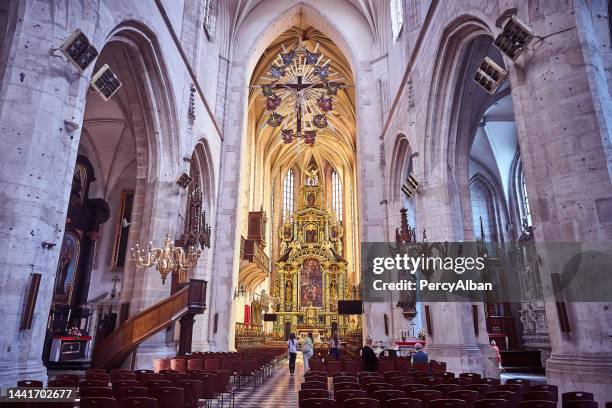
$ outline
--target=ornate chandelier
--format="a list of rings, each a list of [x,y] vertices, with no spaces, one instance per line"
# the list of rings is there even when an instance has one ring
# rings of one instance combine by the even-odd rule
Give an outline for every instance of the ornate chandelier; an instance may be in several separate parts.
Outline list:
[[[153,248],[152,242],[149,243],[148,252],[140,248],[138,244],[130,250],[132,259],[137,266],[146,267],[156,266],[157,271],[161,274],[162,284],[164,284],[168,274],[175,271],[179,272],[179,281],[185,280],[180,276],[195,266],[202,251],[193,246],[189,247],[187,255],[183,249],[175,246],[167,232],[165,238],[163,248]]]
[[[261,77],[261,92],[265,101],[265,109],[269,116],[262,126],[281,127],[281,139],[287,144],[292,142],[296,138],[303,138],[306,144],[313,145],[316,139],[317,132],[328,127],[333,130],[333,127],[327,116],[334,108],[334,98],[339,90],[344,88],[345,84],[339,81],[339,74],[331,70],[331,59],[327,58],[325,63],[323,54],[319,52],[318,42],[312,52],[300,40],[297,45],[289,51],[282,44],[282,52],[278,54],[267,73]]]

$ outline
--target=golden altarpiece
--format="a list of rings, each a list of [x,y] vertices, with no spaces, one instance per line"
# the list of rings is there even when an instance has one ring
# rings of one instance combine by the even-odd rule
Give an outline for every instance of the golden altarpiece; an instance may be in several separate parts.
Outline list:
[[[292,331],[299,337],[304,337],[308,331],[312,331],[316,340],[329,339],[333,330],[338,330],[341,337],[350,332],[360,331],[361,324],[359,316],[338,315],[338,301],[353,299],[356,293],[354,282],[349,280],[346,261],[343,256],[343,241],[344,229],[333,213],[326,208],[322,189],[315,169],[310,172],[298,196],[297,209],[291,216],[289,221],[282,224],[279,229],[280,256],[275,265],[275,272],[272,287],[272,299],[277,319],[273,326],[274,339],[285,339]]]

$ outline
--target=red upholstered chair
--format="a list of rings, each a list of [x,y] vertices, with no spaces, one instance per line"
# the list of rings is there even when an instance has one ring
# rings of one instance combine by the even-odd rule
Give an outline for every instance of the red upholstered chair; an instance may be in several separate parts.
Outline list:
[[[79,404],[79,408],[116,408],[116,403],[115,399],[111,398],[103,397],[87,397],[85,398],[81,398]]]
[[[108,374],[98,373],[95,373],[91,374],[86,374],[85,379],[88,380],[97,381],[101,381],[110,382],[110,377]]]
[[[344,382],[358,383],[358,378],[355,376],[348,376],[344,375],[342,376],[334,376],[333,379],[333,384]]]
[[[381,408],[381,404],[378,400],[371,398],[354,398],[345,400],[342,407],[345,408],[354,408],[358,407],[373,408]]]
[[[365,388],[369,398],[375,398],[374,394],[376,391],[383,390],[392,390],[394,389],[392,384],[382,382],[380,383],[371,383],[366,385]]]
[[[395,361],[393,360],[380,360],[378,366],[378,370],[377,370],[379,374],[383,374],[387,372],[396,371],[395,368]]]
[[[520,384],[525,386],[526,388],[530,386],[530,380],[517,378],[511,378],[513,379],[508,379],[506,382],[506,384]]]
[[[563,403],[562,406],[564,408],[598,408],[598,404],[596,401],[590,400],[571,400]],[[607,408],[611,405],[608,401],[608,403],[606,403],[606,408]]]
[[[198,400],[202,397],[203,393],[203,385],[202,381],[196,380],[178,380],[173,383],[173,385],[179,388],[183,389],[185,406],[187,408],[197,408],[198,404]]]
[[[590,401],[594,400],[594,396],[592,393],[586,392],[578,391],[576,392],[567,392],[562,394],[562,402],[564,403],[568,401],[583,400],[590,400]]]
[[[556,385],[546,384],[537,384],[539,385],[534,385],[530,386],[527,390],[528,392],[535,391],[546,391],[551,392],[554,396],[554,401],[557,402],[558,400],[558,388]]]
[[[336,373],[342,372],[343,366],[343,362],[340,360],[327,359],[325,363],[326,370],[328,374],[328,376],[332,376]]]
[[[151,395],[157,400],[158,404],[158,408],[179,408],[185,405],[183,389],[175,387],[159,387],[151,391]]]
[[[48,381],[48,387],[73,388],[79,387],[78,386],[78,380],[76,383],[72,381],[68,380],[64,380],[54,379],[56,380],[52,380]]]
[[[137,377],[139,381],[160,380],[164,380],[164,378],[163,374],[159,373],[152,373],[146,372],[148,373],[137,373]]]
[[[346,390],[361,390],[362,386],[359,384],[352,382],[343,382],[341,383],[337,383],[333,385],[333,389],[335,393],[335,391]]]
[[[403,385],[408,383],[407,378],[406,376],[400,375],[398,376],[394,376],[387,379],[386,382],[390,383],[390,384],[394,385],[394,387],[398,389]]]
[[[327,382],[328,378],[326,375],[321,376],[319,375],[315,376],[313,376],[305,377],[305,381],[308,382]]]
[[[308,378],[312,376],[316,376],[327,377],[327,375],[326,371],[316,371],[311,369],[306,373],[304,375],[305,378]]]
[[[524,401],[519,404],[519,408],[556,408],[556,403],[552,401],[538,400],[527,400],[529,401]]]
[[[172,382],[178,381],[181,380],[187,380],[191,378],[191,375],[185,372],[173,373],[175,372],[171,373],[164,373],[164,379],[166,379]]]
[[[366,386],[371,383],[381,383],[385,382],[383,377],[379,375],[370,375],[372,376],[360,377],[358,382],[362,385]]]
[[[529,392],[525,392],[522,396],[522,400],[525,401],[533,401],[537,400],[544,401],[549,401],[556,402],[555,400],[557,399],[553,393],[549,391],[527,391]]]
[[[201,359],[197,359],[193,358],[187,360],[187,370],[201,370],[204,368],[203,365],[203,360]]]
[[[446,394],[447,398],[455,399],[459,399],[464,401],[471,406],[479,398],[479,394],[477,391],[467,390],[458,390],[454,391],[451,391]]]
[[[476,383],[481,384],[487,384],[492,386],[495,388],[501,384],[501,383],[500,379],[494,378],[481,378],[481,379],[476,381]]]
[[[509,408],[511,403],[507,400],[503,399],[490,399],[486,398],[488,399],[483,399],[475,401],[473,404],[473,408]]]
[[[337,408],[336,401],[328,398],[311,398],[309,399],[305,399],[301,401],[301,408]]]
[[[387,400],[385,406],[388,408],[422,408],[423,406],[422,401],[417,399],[409,398],[398,398],[396,399]]]
[[[153,389],[164,387],[170,387],[172,383],[168,380],[149,380],[144,382],[145,387],[149,390],[149,394],[152,395],[151,393]]]
[[[356,360],[345,360],[344,362],[343,371],[351,373],[358,373],[361,369],[361,365],[360,361]]]
[[[423,408],[429,408],[431,400],[442,399],[442,392],[428,389],[423,390],[419,390],[413,391],[406,396],[413,398],[420,399],[423,403]]]
[[[386,371],[383,373],[379,373],[382,374],[385,381],[388,381],[389,378],[400,376],[405,376],[405,374],[396,370],[389,370],[391,371]]]
[[[360,398],[366,398],[367,394],[365,390],[351,389],[345,390],[334,390],[334,398],[338,404],[342,404],[345,400],[349,399]]]
[[[489,393],[494,392],[495,388],[491,385],[487,384],[473,384],[465,387],[465,389],[474,390],[472,391],[477,391],[481,397],[483,397]]]
[[[135,381],[139,378],[133,373],[129,372],[117,372],[115,373],[111,373],[110,376],[111,382],[115,381],[116,380],[131,380]]]
[[[148,397],[149,395],[148,389],[144,387],[122,387],[113,389],[113,393],[114,397],[118,402],[126,398],[143,397]]]
[[[309,382],[305,382],[301,384],[301,388],[302,390],[309,389],[323,389],[327,390],[328,388],[327,382],[319,382],[311,381]]]
[[[60,374],[58,375],[54,378],[55,380],[68,381],[72,382],[75,386],[78,385],[78,381],[79,383],[81,377],[79,375],[75,374],[67,374],[63,373],[65,374]]]
[[[119,401],[119,408],[158,408],[158,404],[157,400],[153,398],[141,397],[128,397],[130,398],[125,398]]]
[[[209,358],[210,359],[205,359],[203,362],[203,366],[206,371],[215,371],[221,369],[221,360],[217,359],[213,359]]]
[[[138,381],[132,380],[115,380],[111,382],[113,390],[114,389],[118,388],[131,387],[137,387],[142,384]]]
[[[326,371],[325,364],[322,359],[315,358],[311,358],[309,361],[309,366],[311,371],[327,372]]]
[[[108,373],[103,369],[91,368],[85,370],[85,374],[86,376],[89,374],[104,374]]]
[[[103,397],[112,398],[114,397],[112,389],[107,387],[90,387],[86,388],[79,388],[79,394],[81,398],[96,397]]]
[[[154,373],[154,371],[149,369],[138,369],[140,370],[135,370],[134,372],[137,376],[141,374],[150,374]]]
[[[412,384],[408,383],[410,384],[405,384],[400,387],[400,389],[406,393],[406,395],[410,395],[410,393],[414,391],[419,390],[427,389],[427,386],[423,384]]]
[[[17,381],[17,387],[25,387],[30,388],[34,387],[38,388],[43,387],[43,382],[38,380],[19,380],[21,381]]]
[[[79,388],[103,387],[109,387],[109,383],[108,381],[88,380],[84,380],[79,382]]]
[[[520,400],[520,396],[514,392],[508,391],[496,391],[485,394],[485,399],[506,399],[509,403],[509,407],[512,408],[517,407]]]
[[[387,401],[394,399],[406,397],[404,391],[388,389],[384,389],[380,390],[374,392],[373,397],[381,402],[381,404],[383,407],[387,406]]]
[[[427,363],[416,363],[412,365],[414,366],[413,367],[416,372],[424,373],[428,374],[429,372],[429,364]]]
[[[441,373],[445,373],[446,371],[446,363],[444,362],[431,361],[430,364],[430,369],[432,373],[432,374]]]
[[[428,386],[428,388],[433,388],[434,386],[442,383],[442,379],[441,378],[431,377],[423,377],[418,379],[417,378],[417,383],[419,383],[424,384]]]
[[[480,374],[476,373],[462,373],[458,375],[461,378],[467,378],[472,380],[472,383],[477,383],[482,377]]]
[[[170,369],[180,372],[182,372],[186,371],[187,367],[187,360],[184,358],[171,358],[170,361]]]
[[[441,391],[445,399],[446,398],[448,397],[448,393],[452,391],[456,391],[460,389],[460,386],[456,384],[440,384],[432,386],[434,387],[431,388],[438,391]]]
[[[406,357],[401,357],[396,359],[395,360],[395,370],[402,373],[403,374],[405,374],[411,371],[412,367],[412,365],[410,359]]]
[[[115,373],[133,373],[133,371],[129,369],[121,368],[114,368],[109,370],[111,375]]]
[[[321,398],[329,398],[329,393],[327,390],[317,389],[308,389],[304,390],[299,390],[298,395],[299,408],[303,408],[302,405],[302,401],[306,399]]]
[[[467,402],[463,400],[457,399],[438,399],[430,401],[430,407],[433,408],[468,408],[469,406]]]

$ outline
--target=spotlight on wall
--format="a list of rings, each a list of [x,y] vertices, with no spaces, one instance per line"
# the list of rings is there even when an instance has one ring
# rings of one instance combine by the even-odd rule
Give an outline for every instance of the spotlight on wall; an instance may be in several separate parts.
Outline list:
[[[512,15],[506,22],[501,32],[494,41],[494,45],[502,52],[512,60],[515,61],[529,43],[534,37],[533,31],[515,15]]]
[[[108,101],[117,91],[122,85],[122,84],[118,78],[109,66],[106,64],[97,71],[92,78],[90,82],[91,86],[96,90],[105,101]]]
[[[59,49],[70,62],[82,73],[87,67],[98,55],[97,49],[92,45],[90,43],[87,37],[84,33],[77,29],[68,37]],[[52,49],[51,52],[58,50],[56,49]]]
[[[474,81],[488,93],[493,95],[508,73],[491,59],[488,57],[485,58],[476,72],[474,77]]]
[[[186,188],[191,184],[192,180],[192,179],[188,173],[184,172],[179,176],[179,177],[176,182],[177,184],[183,188]]]
[[[406,180],[406,182],[402,184],[401,191],[409,198],[411,198],[417,191],[419,186],[419,182],[418,181],[414,176],[415,175],[410,174]]]

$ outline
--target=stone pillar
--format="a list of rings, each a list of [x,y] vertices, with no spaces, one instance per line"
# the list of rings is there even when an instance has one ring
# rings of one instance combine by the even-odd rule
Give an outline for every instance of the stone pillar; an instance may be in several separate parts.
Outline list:
[[[606,71],[610,63],[604,59],[604,49],[609,48],[609,32],[595,30],[593,21],[598,19],[584,3],[572,3],[564,7],[552,4],[534,14],[522,16],[538,34],[546,34],[568,28],[569,30],[549,37],[534,51],[527,52],[514,63],[508,61],[519,139],[523,156],[524,168],[537,245],[555,242],[583,243],[609,242],[612,237],[612,186],[610,178],[612,163],[611,130],[612,105]],[[599,404],[612,400],[612,339],[609,332],[612,322],[610,303],[567,303],[571,333],[562,333],[554,299],[546,299],[546,306],[552,351],[546,367],[548,382],[559,386],[560,392],[581,390],[594,393]],[[541,253],[541,270],[543,286],[550,285],[550,274],[560,272],[554,260]],[[610,279],[609,274],[603,273],[600,279]]]
[[[42,3],[34,8],[24,6],[17,22],[5,68],[0,83],[0,135],[2,146],[2,164],[0,168],[0,254],[0,271],[2,330],[0,334],[0,388],[14,386],[18,379],[46,380],[46,369],[42,364],[42,354],[58,259],[61,247],[72,177],[78,148],[80,130],[71,131],[65,121],[81,126],[87,80],[70,65],[57,58],[49,58],[49,49],[57,45],[57,37],[69,36],[60,26],[49,23],[48,9]],[[41,273],[42,277],[31,330],[20,330],[20,322],[31,273]]]

